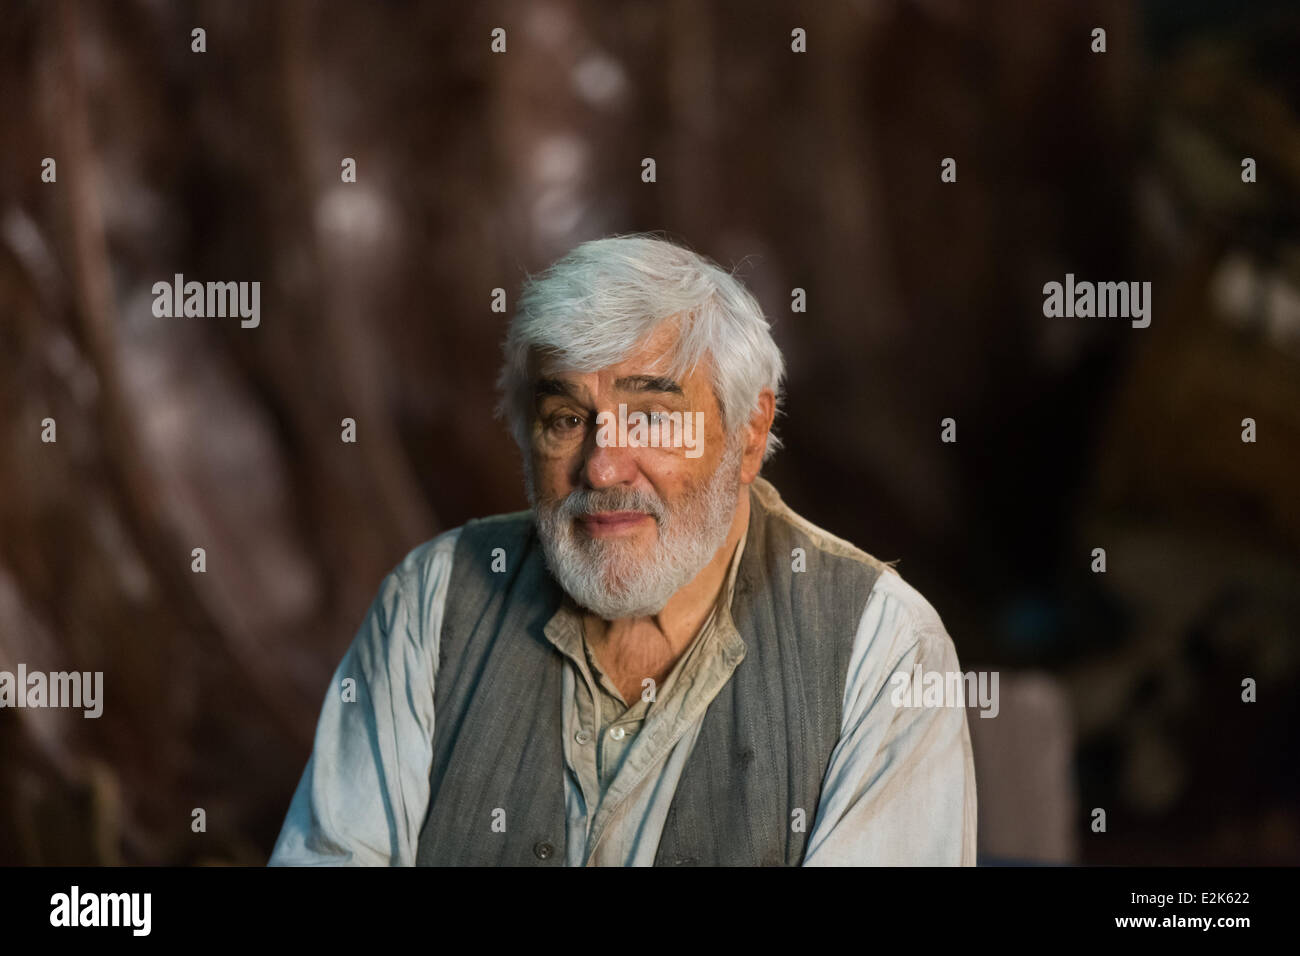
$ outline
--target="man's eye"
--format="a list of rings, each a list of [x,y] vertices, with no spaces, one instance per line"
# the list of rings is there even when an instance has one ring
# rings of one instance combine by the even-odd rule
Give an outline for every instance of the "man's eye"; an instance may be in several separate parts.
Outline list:
[[[549,421],[548,426],[552,431],[561,433],[573,430],[579,428],[583,425],[583,419],[575,415],[559,415],[554,417]]]

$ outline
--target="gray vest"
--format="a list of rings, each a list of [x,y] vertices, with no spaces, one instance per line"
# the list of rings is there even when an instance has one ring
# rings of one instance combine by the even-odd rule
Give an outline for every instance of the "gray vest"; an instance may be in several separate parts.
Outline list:
[[[747,542],[738,571],[732,607],[733,622],[746,645],[745,658],[711,704],[673,796],[656,855],[656,865],[799,865],[813,825],[825,772],[840,732],[843,693],[851,646],[868,597],[881,567],[873,558],[810,535],[764,481],[765,493],[753,490]],[[565,813],[561,710],[563,657],[542,632],[563,597],[546,568],[530,511],[470,521],[464,526],[455,551],[444,614],[435,698],[436,724],[427,815],[418,842],[417,865],[565,865]],[[507,573],[491,571],[495,548],[505,549]],[[792,570],[794,548],[806,553],[806,572]],[[497,808],[505,812],[506,832],[494,832],[492,824]],[[793,830],[794,810],[803,809],[804,828]]]

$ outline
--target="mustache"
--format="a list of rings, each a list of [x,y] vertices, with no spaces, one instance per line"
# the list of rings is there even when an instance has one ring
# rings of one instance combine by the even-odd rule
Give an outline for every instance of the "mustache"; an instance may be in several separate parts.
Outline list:
[[[624,487],[611,487],[600,489],[580,489],[569,494],[557,506],[558,513],[565,517],[579,518],[593,513],[611,511],[635,511],[645,513],[661,522],[667,511],[661,499],[649,491]]]

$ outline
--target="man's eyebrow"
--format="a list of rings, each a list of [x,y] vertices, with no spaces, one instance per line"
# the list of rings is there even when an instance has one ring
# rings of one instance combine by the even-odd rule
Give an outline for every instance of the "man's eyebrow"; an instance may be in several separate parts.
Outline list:
[[[623,391],[659,392],[683,395],[683,390],[680,384],[669,377],[659,376],[638,375],[620,378],[615,383],[615,388]]]
[[[534,387],[534,397],[539,398],[550,396],[558,396],[579,399],[578,393],[572,384],[560,379],[552,378],[539,378]]]

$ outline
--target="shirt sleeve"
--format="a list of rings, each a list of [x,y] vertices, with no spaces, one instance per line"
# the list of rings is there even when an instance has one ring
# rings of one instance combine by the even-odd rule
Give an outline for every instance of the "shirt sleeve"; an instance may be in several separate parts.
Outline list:
[[[883,571],[868,600],[854,642],[845,688],[841,737],[832,754],[804,861],[804,866],[901,865],[975,865],[977,804],[972,750],[965,706],[910,706],[911,698],[900,695],[901,680],[890,680],[896,674],[960,673],[955,646],[933,607],[892,569]]]
[[[268,865],[414,865],[419,833],[427,809],[434,728],[434,689],[443,609],[458,529],[439,536],[412,552],[385,580],[327,689],[317,724],[312,751],[295,792]]]

